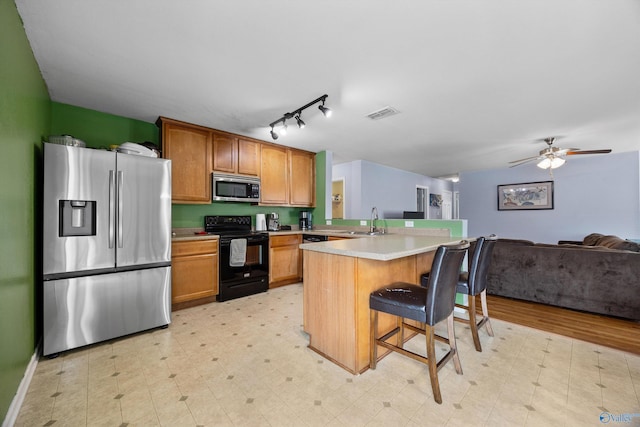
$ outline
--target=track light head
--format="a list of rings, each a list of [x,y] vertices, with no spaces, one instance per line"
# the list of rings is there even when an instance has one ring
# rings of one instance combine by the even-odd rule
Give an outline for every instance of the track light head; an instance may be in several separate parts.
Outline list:
[[[329,118],[330,116],[331,118],[332,113],[331,109],[328,108],[323,105],[319,105],[318,107],[325,117]]]
[[[300,118],[300,114],[297,114],[295,117],[297,124],[300,129],[303,129],[306,125],[304,121]]]
[[[276,140],[278,139],[278,135],[274,130],[273,126],[272,125],[270,133],[272,138],[272,139]]]
[[[287,135],[287,131],[288,127],[286,124],[287,123],[283,121],[283,124],[279,131],[279,133],[281,136],[285,136]]]

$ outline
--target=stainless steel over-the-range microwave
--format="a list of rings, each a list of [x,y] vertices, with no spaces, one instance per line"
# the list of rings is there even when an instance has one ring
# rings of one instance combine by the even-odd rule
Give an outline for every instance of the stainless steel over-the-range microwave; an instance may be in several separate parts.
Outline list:
[[[260,179],[256,177],[235,175],[212,173],[212,201],[252,202],[257,203],[260,199]]]

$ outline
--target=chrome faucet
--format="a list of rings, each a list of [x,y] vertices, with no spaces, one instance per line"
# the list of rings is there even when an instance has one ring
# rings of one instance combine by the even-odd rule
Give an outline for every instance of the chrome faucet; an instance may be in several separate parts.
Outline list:
[[[378,218],[378,215],[377,208],[374,206],[371,211],[371,216],[370,233],[374,233],[376,231],[375,222]]]

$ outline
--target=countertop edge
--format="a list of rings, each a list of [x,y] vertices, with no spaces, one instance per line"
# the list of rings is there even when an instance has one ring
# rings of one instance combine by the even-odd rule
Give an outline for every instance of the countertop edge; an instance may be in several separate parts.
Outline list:
[[[376,260],[383,261],[388,261],[396,259],[419,254],[436,250],[439,246],[447,244],[457,244],[464,240],[469,241],[467,237],[451,237],[449,238],[440,238],[440,241],[427,244],[421,244],[411,248],[390,252],[378,252],[357,248],[341,247],[340,241],[331,242],[305,243],[298,245],[300,249],[305,250],[343,256]],[[394,235],[393,238],[404,238],[409,239],[409,236],[402,236]],[[385,239],[385,236],[376,236],[375,240]],[[386,235],[390,237],[393,235]]]

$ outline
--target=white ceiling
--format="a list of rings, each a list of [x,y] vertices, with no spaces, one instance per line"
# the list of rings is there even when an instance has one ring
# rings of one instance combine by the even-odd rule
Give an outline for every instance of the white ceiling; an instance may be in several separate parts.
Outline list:
[[[164,116],[270,141],[268,124],[326,93],[333,117],[326,120],[315,107],[305,110],[302,117],[308,127],[299,131],[292,122],[289,134],[276,142],[312,151],[331,150],[337,162],[362,159],[432,176],[509,166],[508,161],[532,156],[545,147],[542,137],[559,136],[556,146],[589,149],[612,148],[614,152],[640,150],[640,0],[334,0],[312,1],[278,0],[130,0],[15,0],[52,100],[150,122]],[[364,116],[387,105],[401,113],[375,122]]]

